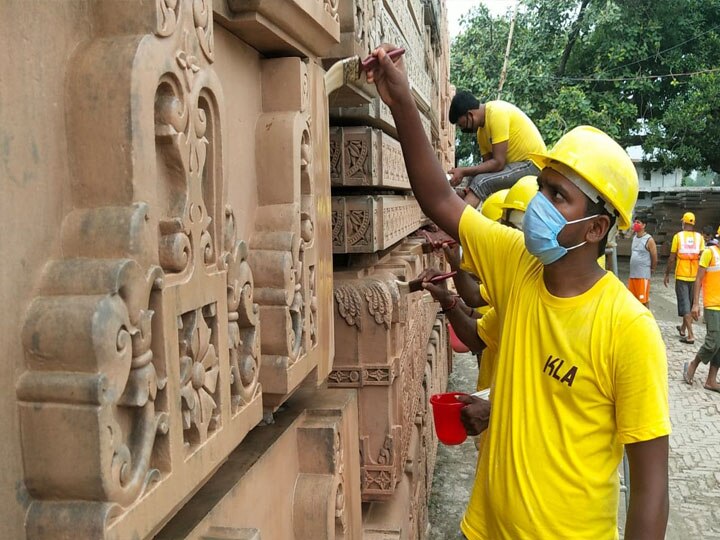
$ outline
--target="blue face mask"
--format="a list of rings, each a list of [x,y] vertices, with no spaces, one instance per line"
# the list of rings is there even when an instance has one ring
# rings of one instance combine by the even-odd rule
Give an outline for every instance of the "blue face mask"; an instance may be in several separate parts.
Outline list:
[[[580,222],[597,217],[597,214],[568,222],[564,217],[543,194],[537,193],[529,203],[523,221],[523,230],[526,249],[545,265],[551,264],[566,255],[568,251],[581,247],[586,241],[568,248],[560,245],[558,241],[558,234],[566,225]]]

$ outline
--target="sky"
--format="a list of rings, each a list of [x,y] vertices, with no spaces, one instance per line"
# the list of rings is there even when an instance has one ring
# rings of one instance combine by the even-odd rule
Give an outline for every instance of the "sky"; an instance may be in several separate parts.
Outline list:
[[[451,38],[457,35],[460,30],[460,17],[479,4],[485,4],[492,14],[499,15],[505,14],[509,8],[516,4],[516,0],[446,0],[446,4],[448,12],[449,33]]]

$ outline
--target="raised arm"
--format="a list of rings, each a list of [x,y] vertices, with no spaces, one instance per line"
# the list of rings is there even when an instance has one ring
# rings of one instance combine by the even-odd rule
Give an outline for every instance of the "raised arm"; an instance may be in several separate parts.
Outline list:
[[[665,538],[669,507],[668,482],[668,435],[651,440],[626,445],[630,471],[630,501],[626,523],[625,540],[661,540]]]
[[[395,121],[411,186],[418,202],[424,213],[442,229],[455,239],[459,240],[458,225],[466,204],[456,194],[450,185],[430,143],[425,134],[415,102],[410,89],[402,58],[397,58],[395,62],[386,54],[386,50],[393,50],[394,46],[385,45],[373,51],[379,60],[377,67],[367,73],[368,81],[375,84],[382,100],[389,106]]]

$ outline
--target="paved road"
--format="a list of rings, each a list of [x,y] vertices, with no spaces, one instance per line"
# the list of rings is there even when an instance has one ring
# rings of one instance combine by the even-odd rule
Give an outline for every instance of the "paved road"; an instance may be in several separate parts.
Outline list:
[[[707,366],[701,366],[696,374],[694,386],[689,387],[682,381],[681,372],[683,363],[692,359],[705,334],[703,325],[696,326],[696,345],[680,344],[675,326],[680,322],[676,315],[674,288],[663,288],[661,271],[651,284],[651,308],[657,319],[667,347],[670,401],[673,430],[670,441],[670,493],[671,509],[667,537],[671,540],[685,540],[689,538],[720,539],[720,395],[703,389],[702,384],[707,374]],[[429,510],[431,526],[430,540],[457,539],[458,526],[471,490],[475,470],[476,452],[472,442],[467,441],[459,446],[449,447],[440,445]],[[450,380],[450,388],[465,391],[474,387],[477,375],[476,361],[470,354],[455,355],[453,373]],[[621,277],[626,278],[627,264],[627,260],[620,262]],[[621,523],[624,514],[621,507]]]

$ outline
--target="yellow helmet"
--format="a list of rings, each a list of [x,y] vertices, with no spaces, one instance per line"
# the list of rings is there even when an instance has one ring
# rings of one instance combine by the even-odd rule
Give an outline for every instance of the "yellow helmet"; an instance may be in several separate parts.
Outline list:
[[[493,193],[482,203],[481,210],[482,215],[494,221],[498,221],[502,215],[502,210],[501,205],[505,198],[509,190],[510,189],[504,189]]]
[[[537,177],[533,175],[529,175],[519,179],[509,190],[504,202],[499,206],[503,209],[515,210],[525,212],[530,201],[538,191]]]
[[[716,232],[717,235],[720,235],[720,226],[719,226]]]
[[[694,225],[695,223],[695,216],[693,212],[687,212],[683,214],[682,218],[682,222],[685,223]]]
[[[636,170],[626,151],[603,131],[590,126],[580,126],[573,129],[559,139],[553,148],[545,153],[534,153],[529,156],[541,170],[553,162],[557,162],[571,169],[586,181],[618,215],[618,228],[627,230],[631,223],[632,212],[638,196],[638,179]]]

